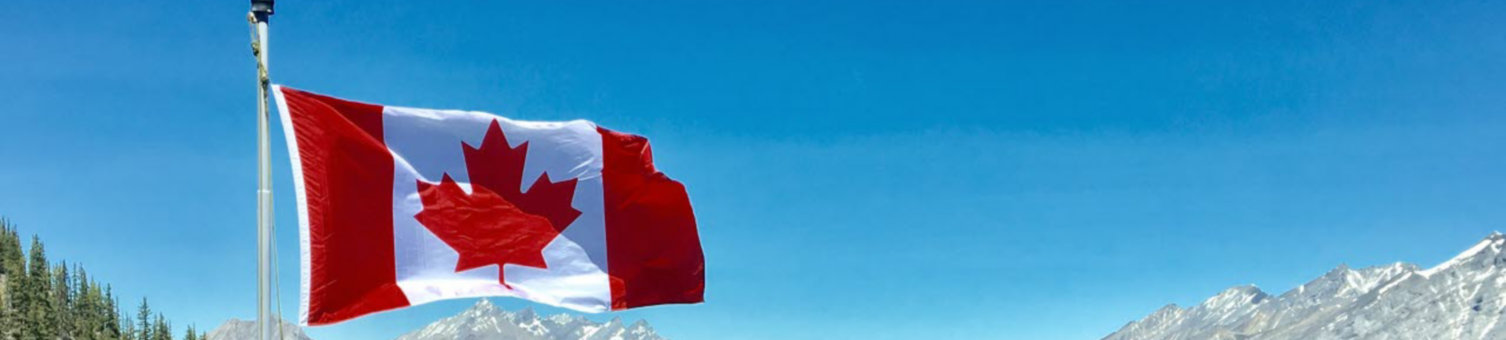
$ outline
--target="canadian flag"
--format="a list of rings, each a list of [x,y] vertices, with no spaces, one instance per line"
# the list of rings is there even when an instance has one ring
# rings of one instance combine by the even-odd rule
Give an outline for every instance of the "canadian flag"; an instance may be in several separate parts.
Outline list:
[[[360,103],[274,85],[295,178],[301,247],[301,323],[308,325],[332,324],[371,313],[444,299],[486,296],[510,296],[586,312],[598,312],[661,304],[702,302],[704,287],[704,262],[692,210],[684,187],[655,169],[646,138],[600,128],[590,121],[542,122],[512,120],[483,112],[408,108]]]

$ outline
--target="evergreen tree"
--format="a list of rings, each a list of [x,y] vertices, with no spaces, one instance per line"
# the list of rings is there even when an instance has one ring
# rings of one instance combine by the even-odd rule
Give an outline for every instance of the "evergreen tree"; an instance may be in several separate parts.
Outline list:
[[[52,291],[51,279],[43,245],[38,237],[34,235],[28,263],[29,268],[26,283],[29,287],[23,287],[27,294],[23,303],[27,304],[27,312],[23,334],[23,338],[30,339],[52,339],[57,336],[56,311],[55,300],[50,296]]]
[[[137,340],[153,340],[154,330],[155,330],[152,323],[152,314],[146,298],[144,296],[138,310],[138,321]]]
[[[113,339],[122,338],[122,334],[131,334],[129,333],[122,333],[121,328],[121,314],[119,313],[118,300],[114,297],[112,288],[108,283],[105,287],[105,292],[104,299],[106,306],[102,308],[107,312],[102,322],[104,329],[99,339]]]
[[[98,308],[99,291],[93,282],[89,281],[86,271],[76,262],[72,271],[73,275],[73,290],[74,304],[70,314],[71,321],[70,334],[73,339],[95,339],[98,329],[95,324],[103,317]]]
[[[3,301],[0,301],[0,337],[6,339],[19,339],[25,315],[24,294],[22,287],[26,279],[25,264],[18,234],[14,228],[7,222],[0,222],[0,270],[4,281],[0,288],[3,292]]]
[[[153,340],[173,340],[171,330],[170,324],[163,315],[159,313],[154,324]]]
[[[137,332],[135,324],[129,314],[122,313],[120,326],[121,332],[119,335],[119,340],[135,340]]]
[[[6,244],[4,248],[5,252],[4,256],[0,260],[3,260],[7,271],[14,274],[18,279],[14,282],[18,285],[22,282],[20,278],[25,276],[25,272],[26,264],[21,245],[21,241],[17,230],[8,226],[5,230],[4,236]]]
[[[186,328],[185,335],[183,339],[186,340],[199,340],[198,336],[193,325],[189,324]]]
[[[54,330],[54,338],[68,338],[73,332],[72,328],[73,324],[72,315],[74,311],[73,283],[68,268],[67,262],[60,260],[58,265],[52,268],[51,282],[52,288],[50,294],[54,308],[53,318]]]
[[[0,339],[10,339],[15,338],[9,333],[15,329],[12,322],[12,301],[15,300],[13,291],[10,288],[9,282],[13,277],[14,271],[12,266],[7,263],[9,260],[3,256],[0,257]],[[6,220],[0,218],[0,255],[4,254],[9,253],[9,243],[5,238],[8,234],[9,226]]]
[[[50,265],[40,238],[34,235],[30,249],[23,248],[17,230],[6,220],[0,217],[0,340],[173,340],[172,327],[165,315],[152,313],[147,299],[143,297],[135,320],[122,312],[120,304],[111,287],[89,276],[81,265],[58,261],[57,266]],[[186,331],[187,337],[196,340],[207,340],[206,335],[191,327]]]

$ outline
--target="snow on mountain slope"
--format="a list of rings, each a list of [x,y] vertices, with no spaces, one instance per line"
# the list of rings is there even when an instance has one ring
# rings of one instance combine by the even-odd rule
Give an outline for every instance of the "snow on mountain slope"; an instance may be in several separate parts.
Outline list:
[[[476,305],[457,315],[434,322],[420,330],[401,336],[397,340],[445,340],[494,339],[517,340],[662,340],[645,321],[640,320],[630,325],[624,325],[621,320],[615,318],[605,323],[597,323],[579,316],[560,314],[541,318],[531,308],[516,312],[502,311],[483,298]]]
[[[1506,309],[1506,235],[1493,233],[1479,243],[1452,259],[1430,269],[1422,270],[1411,264],[1399,263],[1355,270],[1343,265],[1314,280],[1275,297],[1270,296],[1253,286],[1240,286],[1228,289],[1196,306],[1185,308],[1169,305],[1106,336],[1105,340],[1176,339],[1226,339],[1253,340],[1276,339],[1506,339],[1506,326],[1501,321]]]

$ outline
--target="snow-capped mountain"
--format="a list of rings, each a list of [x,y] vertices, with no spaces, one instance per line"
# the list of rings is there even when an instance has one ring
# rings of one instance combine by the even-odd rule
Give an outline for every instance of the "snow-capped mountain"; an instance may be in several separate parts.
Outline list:
[[[603,323],[594,322],[579,316],[560,314],[541,318],[530,308],[516,312],[502,311],[483,298],[469,309],[457,315],[434,322],[420,330],[400,336],[397,340],[427,340],[486,339],[519,340],[663,340],[645,321],[641,320],[625,326],[619,318]]]
[[[250,340],[257,339],[257,329],[255,320],[248,320],[232,319],[227,321],[212,331],[207,334],[209,340]],[[278,326],[282,329],[281,339],[292,340],[311,340],[299,327],[291,322],[281,321]]]
[[[1495,232],[1482,241],[1450,260],[1426,270],[1404,263],[1359,269],[1341,266],[1314,280],[1274,297],[1253,286],[1234,286],[1190,309],[1169,305],[1108,335],[1104,340],[1175,339],[1261,340],[1266,339],[1506,339],[1506,323],[1501,322],[1506,313],[1506,236]]]

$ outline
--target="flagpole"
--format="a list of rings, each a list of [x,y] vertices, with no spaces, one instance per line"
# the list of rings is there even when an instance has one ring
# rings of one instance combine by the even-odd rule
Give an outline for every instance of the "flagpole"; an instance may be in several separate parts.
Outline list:
[[[265,340],[272,339],[274,325],[269,304],[271,284],[270,264],[274,251],[271,247],[273,221],[270,160],[269,115],[269,98],[270,82],[268,72],[268,22],[273,12],[274,0],[251,0],[250,19],[254,25],[256,39],[253,44],[253,49],[258,65],[258,136],[257,152],[258,156],[257,225],[257,327],[258,339]]]

